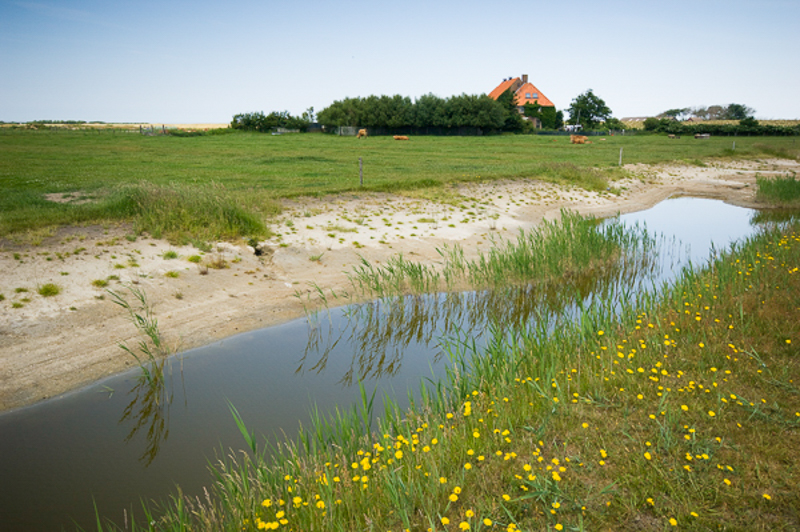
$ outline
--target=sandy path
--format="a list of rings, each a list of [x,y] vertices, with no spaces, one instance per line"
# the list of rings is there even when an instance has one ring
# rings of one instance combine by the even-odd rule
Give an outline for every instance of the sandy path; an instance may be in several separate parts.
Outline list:
[[[136,362],[117,345],[121,342],[135,343],[138,334],[123,310],[91,282],[111,278],[108,288],[120,291],[129,282],[144,290],[156,313],[163,333],[174,350],[192,348],[244,331],[280,323],[303,315],[303,305],[297,295],[314,300],[311,284],[340,293],[351,288],[346,273],[363,258],[379,264],[401,251],[406,258],[426,262],[438,261],[436,247],[448,242],[460,242],[468,256],[488,247],[489,234],[509,235],[558,216],[562,207],[598,216],[645,209],[674,194],[710,197],[745,206],[752,206],[756,171],[762,176],[800,171],[800,165],[790,161],[734,162],[703,166],[627,166],[631,178],[613,183],[621,194],[598,194],[525,180],[463,185],[456,191],[467,198],[459,207],[403,197],[376,194],[352,195],[288,202],[274,229],[281,235],[264,245],[269,252],[257,257],[248,246],[223,243],[202,258],[206,261],[225,260],[228,268],[207,270],[186,259],[200,252],[190,247],[172,247],[166,242],[141,237],[129,242],[124,227],[65,228],[50,236],[0,244],[0,356],[0,411],[28,405],[84,385],[132,366]],[[59,284],[61,294],[50,297],[39,296],[36,288],[47,283]],[[178,258],[163,258],[169,249],[177,252]]]

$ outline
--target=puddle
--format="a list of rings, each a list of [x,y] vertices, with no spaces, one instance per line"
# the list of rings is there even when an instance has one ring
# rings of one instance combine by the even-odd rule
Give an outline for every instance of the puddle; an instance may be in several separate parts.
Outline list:
[[[122,524],[123,509],[140,508],[140,500],[164,500],[180,485],[186,495],[202,494],[202,486],[211,482],[208,466],[229,449],[246,447],[229,409],[229,402],[236,407],[249,429],[275,441],[284,432],[295,434],[299,425],[310,426],[310,406],[316,403],[324,414],[337,406],[343,411],[360,402],[359,380],[370,394],[377,387],[375,412],[383,412],[382,399],[386,394],[402,407],[407,401],[407,391],[418,389],[421,378],[443,375],[446,359],[438,345],[443,336],[463,331],[477,338],[494,323],[511,324],[550,319],[560,309],[580,301],[612,297],[605,289],[611,279],[579,276],[562,284],[561,291],[527,288],[400,298],[333,310],[275,327],[246,333],[171,358],[165,363],[163,387],[141,386],[139,369],[104,380],[47,402],[0,416],[0,513],[5,531],[71,529],[74,521],[87,529],[93,528],[95,502],[101,515]],[[623,266],[606,272],[620,287],[645,289],[669,280],[689,261],[699,265],[713,251],[755,232],[755,211],[705,199],[681,198],[666,201],[649,210],[620,217],[624,223],[645,224],[652,233],[663,233],[664,249],[658,265],[637,268],[648,274],[634,278]],[[625,297],[625,290],[612,296]]]

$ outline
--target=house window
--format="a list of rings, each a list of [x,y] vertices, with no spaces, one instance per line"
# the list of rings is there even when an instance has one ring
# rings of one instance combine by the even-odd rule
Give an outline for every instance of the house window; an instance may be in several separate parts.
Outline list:
[[[525,93],[525,97],[526,99],[530,99],[531,97],[530,93]]]
[[[531,97],[531,98],[536,99],[538,99],[538,93],[533,93]]]

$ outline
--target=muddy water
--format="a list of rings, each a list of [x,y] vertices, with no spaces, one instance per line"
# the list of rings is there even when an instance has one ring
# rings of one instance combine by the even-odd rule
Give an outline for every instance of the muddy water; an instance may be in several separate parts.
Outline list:
[[[376,404],[387,394],[403,407],[408,389],[416,389],[421,378],[442,375],[446,363],[438,339],[457,330],[482,331],[492,317],[504,312],[503,323],[523,323],[539,315],[553,295],[532,293],[523,288],[512,292],[485,292],[412,298],[333,310],[276,327],[247,333],[170,358],[164,366],[164,386],[145,386],[139,369],[100,381],[86,388],[37,405],[0,416],[0,530],[55,530],[94,527],[95,503],[100,514],[123,526],[127,515],[141,507],[140,500],[164,500],[179,484],[185,494],[199,495],[212,478],[207,467],[230,449],[246,446],[228,407],[233,403],[250,429],[273,441],[310,423],[309,413],[312,403],[325,412],[359,403],[359,380],[369,392],[377,388]],[[720,250],[755,231],[753,211],[711,200],[683,198],[666,201],[647,211],[621,216],[625,223],[643,223],[653,232],[662,233],[670,249],[662,255],[662,267],[649,271],[643,286],[667,280],[689,261],[698,264],[706,260],[713,246]],[[568,292],[582,299],[598,295],[599,279],[577,279]]]

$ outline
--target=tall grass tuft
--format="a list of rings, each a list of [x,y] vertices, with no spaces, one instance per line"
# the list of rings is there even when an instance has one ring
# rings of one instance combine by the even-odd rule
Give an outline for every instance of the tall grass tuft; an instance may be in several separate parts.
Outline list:
[[[153,385],[163,382],[163,361],[171,352],[164,341],[155,316],[144,291],[134,286],[126,286],[127,290],[133,299],[133,303],[127,299],[123,293],[107,290],[113,302],[127,311],[132,322],[144,338],[140,340],[136,350],[125,344],[119,344],[121,348],[127,353],[134,357],[142,370],[142,376],[144,380]]]
[[[761,177],[757,178],[757,199],[775,206],[797,206],[800,202],[800,182],[794,176],[785,176],[769,179]]]
[[[147,232],[157,238],[163,237],[174,243],[203,242],[246,236],[265,237],[268,233],[263,217],[258,215],[256,211],[244,207],[237,196],[229,193],[221,185],[213,184],[201,187],[173,184],[164,186],[143,182],[136,185],[123,187],[114,194],[110,200],[120,212],[124,212],[132,218],[137,230]]]

